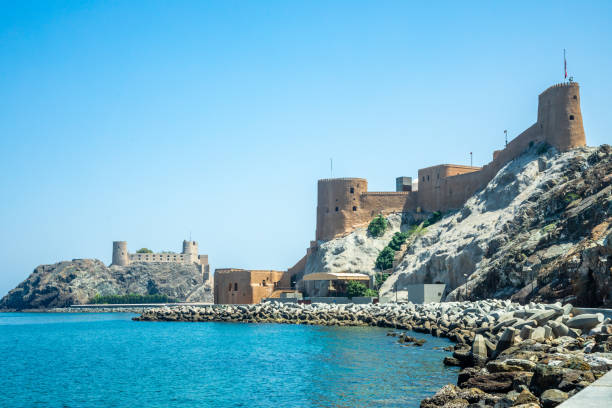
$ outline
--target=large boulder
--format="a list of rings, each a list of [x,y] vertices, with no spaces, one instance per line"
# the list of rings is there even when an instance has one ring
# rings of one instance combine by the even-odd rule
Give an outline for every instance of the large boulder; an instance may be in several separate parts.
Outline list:
[[[548,389],[541,394],[540,398],[542,402],[544,408],[551,408],[556,406],[568,399],[568,394],[560,390],[556,389]]]
[[[481,334],[477,334],[474,338],[471,351],[473,361],[475,366],[481,366],[485,364],[487,360],[488,356],[487,347],[485,339]]]
[[[600,312],[595,314],[582,314],[574,317],[566,322],[567,327],[572,328],[583,330],[589,330],[595,327],[603,322],[604,316]]]

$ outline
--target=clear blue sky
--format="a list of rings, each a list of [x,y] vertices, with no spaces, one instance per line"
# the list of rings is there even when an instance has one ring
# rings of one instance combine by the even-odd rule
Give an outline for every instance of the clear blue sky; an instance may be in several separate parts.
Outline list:
[[[581,84],[583,117],[589,145],[611,142],[612,2],[528,2],[285,1],[130,1],[118,2],[0,1],[0,296],[24,279],[37,265],[75,258],[98,258],[109,264],[113,240],[127,240],[130,249],[181,250],[181,242],[191,234],[214,267],[288,268],[303,255],[315,232],[316,180],[330,175],[329,158],[334,157],[334,177],[366,177],[371,191],[393,190],[395,176],[415,176],[418,168],[440,163],[468,164],[471,150],[477,166],[489,162],[493,150],[502,147],[506,128],[512,137],[536,121],[537,94],[562,79],[562,49],[567,49],[569,71]]]

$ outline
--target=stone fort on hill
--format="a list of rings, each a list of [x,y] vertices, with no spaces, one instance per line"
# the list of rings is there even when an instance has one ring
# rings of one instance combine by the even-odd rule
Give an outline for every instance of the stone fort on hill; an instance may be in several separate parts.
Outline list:
[[[368,223],[377,214],[386,215],[397,212],[423,212],[444,211],[460,208],[470,196],[484,187],[504,165],[521,154],[529,147],[541,143],[546,143],[562,152],[586,145],[580,106],[579,84],[574,81],[551,86],[539,95],[538,105],[537,122],[508,143],[503,150],[493,151],[493,160],[483,167],[476,167],[448,164],[442,164],[418,170],[418,181],[413,185],[411,177],[400,177],[396,179],[396,192],[368,192],[367,187],[367,180],[362,178],[345,178],[323,179],[318,181],[316,240],[329,240],[348,233]]]
[[[167,252],[168,253],[129,253],[127,247],[127,241],[113,241],[112,261],[111,266],[127,266],[134,263],[168,263],[195,264],[202,275],[204,281],[209,281],[211,277],[208,261],[208,255],[198,255],[198,242],[183,240],[183,249],[180,254]]]

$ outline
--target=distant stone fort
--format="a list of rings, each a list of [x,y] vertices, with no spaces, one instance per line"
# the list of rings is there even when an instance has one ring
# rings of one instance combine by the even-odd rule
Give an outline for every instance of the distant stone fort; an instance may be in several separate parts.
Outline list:
[[[367,192],[367,180],[362,178],[346,178],[324,179],[318,181],[318,191],[316,240],[329,240],[352,231],[356,228],[365,225],[377,214],[388,214],[396,212],[422,212],[443,211],[460,208],[470,196],[484,187],[504,165],[521,154],[531,146],[540,143],[547,143],[562,152],[586,145],[586,141],[580,106],[579,85],[575,81],[552,86],[539,95],[537,122],[507,144],[504,150],[493,151],[493,160],[483,167],[476,167],[448,164],[442,164],[418,170],[418,180],[413,187],[412,177],[400,177],[396,179],[396,192]]]
[[[113,241],[112,261],[111,265],[118,266],[126,266],[135,263],[156,263],[160,262],[167,263],[196,264],[198,267],[205,281],[210,279],[210,273],[208,261],[208,255],[198,255],[198,243],[195,241],[190,241],[184,240],[182,253],[128,253],[127,245],[127,241]]]

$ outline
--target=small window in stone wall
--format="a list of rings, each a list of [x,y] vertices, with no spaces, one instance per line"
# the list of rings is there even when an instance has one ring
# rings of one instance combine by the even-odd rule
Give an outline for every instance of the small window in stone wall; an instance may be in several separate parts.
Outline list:
[[[238,291],[238,284],[236,283],[234,283],[234,290],[237,291]]]
[[[574,120],[574,115],[570,115],[569,118],[569,120]]]
[[[574,95],[573,98],[574,99],[576,100],[577,99],[577,95]]]
[[[423,182],[425,182],[425,176],[423,176],[422,179]]]
[[[335,207],[335,211],[338,212],[339,211],[339,207]]]
[[[350,193],[353,194],[354,192],[354,187],[350,187]]]
[[[352,209],[353,211],[357,211],[357,207],[355,206],[353,206]]]
[[[228,291],[231,291],[232,289],[232,283],[229,283]]]
[[[427,176],[427,180],[428,182],[430,178],[428,174]]]

